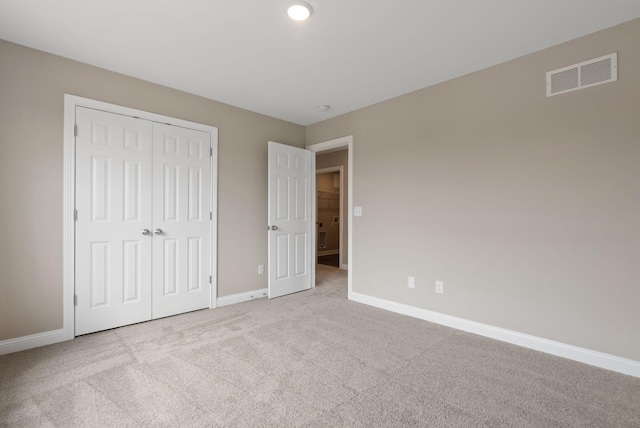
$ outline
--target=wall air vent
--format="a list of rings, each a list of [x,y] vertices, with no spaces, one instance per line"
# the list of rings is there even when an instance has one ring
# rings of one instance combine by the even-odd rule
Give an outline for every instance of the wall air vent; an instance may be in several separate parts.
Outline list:
[[[617,80],[617,53],[608,55],[548,72],[546,74],[547,97],[610,82]]]

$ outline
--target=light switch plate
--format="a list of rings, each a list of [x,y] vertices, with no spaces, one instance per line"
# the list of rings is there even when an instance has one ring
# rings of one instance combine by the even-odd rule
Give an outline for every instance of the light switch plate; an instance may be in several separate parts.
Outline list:
[[[362,207],[354,207],[354,216],[362,216]]]
[[[415,288],[415,277],[411,276],[409,276],[408,279],[408,287],[411,288]]]

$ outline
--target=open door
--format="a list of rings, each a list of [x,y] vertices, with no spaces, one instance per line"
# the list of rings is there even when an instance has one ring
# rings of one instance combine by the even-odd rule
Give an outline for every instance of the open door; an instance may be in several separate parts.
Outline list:
[[[268,142],[268,149],[268,297],[273,298],[311,288],[313,272],[312,267],[313,258],[312,239],[312,181],[314,152],[273,142]]]

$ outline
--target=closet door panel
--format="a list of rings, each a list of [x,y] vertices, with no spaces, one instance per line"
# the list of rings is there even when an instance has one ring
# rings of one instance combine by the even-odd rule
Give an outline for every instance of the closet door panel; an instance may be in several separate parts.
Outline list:
[[[210,273],[210,228],[211,160],[210,155],[211,137],[208,133],[157,123],[153,123],[153,146],[154,184],[153,197],[154,213],[159,213],[154,218],[153,319],[209,307],[211,298]]]
[[[152,127],[150,122],[116,114],[80,107],[76,108],[76,123],[78,130],[76,141],[76,207],[78,214],[76,225],[76,293],[75,334],[80,335],[143,321],[151,319],[151,265],[152,235],[142,235],[144,229],[152,227],[151,199],[152,179]]]

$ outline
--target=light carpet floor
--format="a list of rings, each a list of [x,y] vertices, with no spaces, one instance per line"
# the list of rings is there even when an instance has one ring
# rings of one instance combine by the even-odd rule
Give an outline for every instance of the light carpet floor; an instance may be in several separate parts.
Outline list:
[[[32,427],[224,426],[235,427],[397,427],[404,426],[463,427],[640,427],[640,379],[630,377],[351,302],[346,299],[346,272],[320,265],[316,289],[272,300],[263,299],[217,309],[200,311],[80,337],[72,341],[0,357],[0,425]]]

